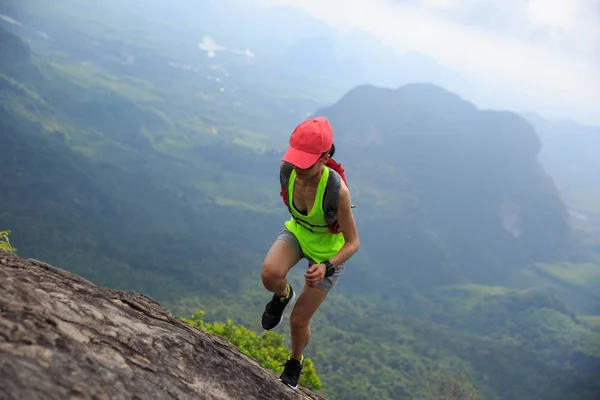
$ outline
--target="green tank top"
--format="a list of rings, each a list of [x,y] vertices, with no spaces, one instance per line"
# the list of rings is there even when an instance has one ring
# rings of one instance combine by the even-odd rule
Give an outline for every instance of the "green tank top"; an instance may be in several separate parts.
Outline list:
[[[325,215],[323,209],[323,198],[329,175],[329,169],[325,167],[319,182],[314,203],[312,209],[308,211],[308,215],[303,215],[294,207],[293,200],[293,192],[296,175],[295,170],[292,170],[288,185],[288,202],[292,215],[290,219],[284,223],[286,228],[292,232],[298,240],[304,254],[313,260],[318,263],[332,258],[343,246],[345,242],[343,234],[332,234],[329,229],[325,221]]]

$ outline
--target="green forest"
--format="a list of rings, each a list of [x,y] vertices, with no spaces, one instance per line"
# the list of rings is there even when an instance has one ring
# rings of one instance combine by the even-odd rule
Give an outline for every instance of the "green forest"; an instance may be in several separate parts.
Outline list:
[[[50,9],[39,2],[0,2],[0,16],[9,16],[16,23],[0,18],[0,146],[0,250],[38,259],[79,274],[99,286],[144,293],[189,323],[225,337],[267,368],[279,371],[289,349],[289,327],[267,334],[260,329],[260,316],[271,295],[261,286],[260,271],[264,255],[289,216],[279,196],[278,165],[292,128],[309,114],[327,116],[336,134],[336,159],[345,166],[362,246],[311,323],[312,338],[305,356],[310,361],[300,383],[331,400],[384,399],[596,400],[600,394],[600,239],[599,167],[590,148],[600,144],[600,128],[586,134],[581,126],[561,126],[540,118],[484,109],[435,84],[411,84],[392,89],[366,85],[345,88],[341,82],[278,67],[271,62],[224,52],[214,60],[198,49],[197,43],[210,27],[157,20],[158,7],[144,10],[124,5],[118,18],[114,7],[77,0],[61,0]],[[290,284],[301,288],[306,265],[303,260],[290,272]],[[462,397],[452,397],[448,388],[461,387]],[[566,146],[579,157],[567,157]]]

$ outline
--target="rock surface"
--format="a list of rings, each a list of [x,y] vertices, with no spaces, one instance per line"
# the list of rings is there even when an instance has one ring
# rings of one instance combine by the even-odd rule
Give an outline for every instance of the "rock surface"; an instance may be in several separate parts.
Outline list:
[[[265,369],[225,340],[190,326],[144,295],[101,288],[69,272],[32,259],[23,259],[13,254],[0,252],[0,398],[7,399],[223,399],[324,399],[303,388],[294,391],[278,381],[275,373]]]

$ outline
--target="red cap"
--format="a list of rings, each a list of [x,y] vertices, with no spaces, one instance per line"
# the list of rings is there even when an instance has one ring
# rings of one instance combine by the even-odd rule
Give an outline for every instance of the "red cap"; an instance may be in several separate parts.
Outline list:
[[[328,120],[324,117],[318,117],[304,121],[297,126],[291,135],[290,140],[290,144],[281,161],[289,162],[297,168],[306,169],[314,165],[322,154],[330,150],[333,142],[333,132]]]

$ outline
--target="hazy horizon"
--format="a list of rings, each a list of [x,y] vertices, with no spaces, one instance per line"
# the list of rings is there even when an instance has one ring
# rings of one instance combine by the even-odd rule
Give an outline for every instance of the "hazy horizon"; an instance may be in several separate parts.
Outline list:
[[[453,82],[451,89],[482,107],[507,109],[518,112],[536,112],[550,119],[571,119],[584,124],[600,125],[600,10],[600,0],[531,0],[527,2],[490,0],[485,1],[433,0],[390,1],[386,0],[358,0],[351,3],[334,0],[326,2],[290,0],[236,0],[240,2],[266,8],[286,6],[304,12],[316,21],[325,24],[338,34],[349,37],[357,32],[367,35],[398,55],[415,52],[431,58],[441,67],[458,74],[464,82]]]
[[[452,91],[481,108],[508,110],[520,113],[535,113],[549,120],[570,120],[586,125],[600,126],[600,71],[600,0],[531,0],[525,3],[514,0],[461,1],[457,0],[357,0],[351,3],[333,0],[321,3],[313,0],[212,0],[196,3],[185,0],[168,3],[157,0],[139,0],[117,6],[109,3],[96,6],[110,10],[117,24],[127,24],[140,15],[144,21],[158,22],[177,29],[176,41],[186,44],[194,34],[198,51],[204,51],[208,61],[217,63],[223,51],[256,60],[285,71],[303,69],[323,79],[335,79],[339,93],[364,83],[387,87],[398,87],[408,83],[433,83]],[[15,15],[3,15],[4,22],[31,30],[34,34],[49,36],[37,26],[26,27]],[[40,3],[35,6],[41,12],[46,6]],[[279,50],[280,58],[268,58]]]
[[[352,36],[358,34],[367,36],[389,51],[384,57],[417,53],[430,58],[438,64],[440,71],[428,81],[440,84],[484,108],[505,109],[521,113],[537,113],[552,120],[573,120],[583,124],[600,126],[600,17],[600,0],[548,1],[533,0],[526,2],[489,0],[485,1],[431,0],[394,1],[384,0],[344,2],[334,0],[326,2],[287,0],[233,0],[241,4],[271,9],[289,7],[332,29],[341,38],[352,40]],[[453,79],[444,82],[443,73],[454,73]],[[363,50],[358,45],[354,56]],[[371,58],[372,64],[380,61],[376,58]]]

